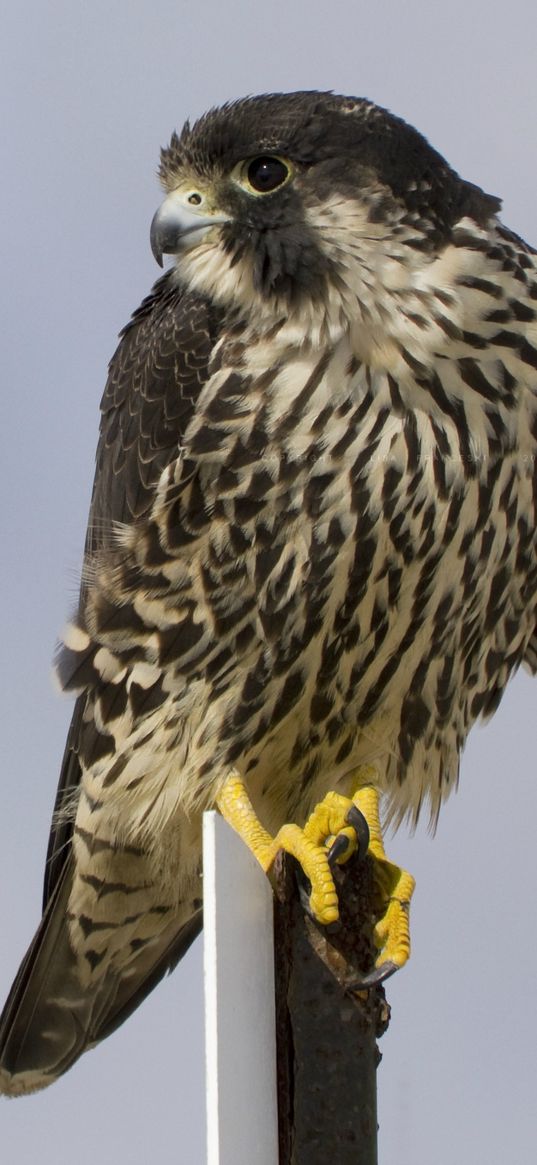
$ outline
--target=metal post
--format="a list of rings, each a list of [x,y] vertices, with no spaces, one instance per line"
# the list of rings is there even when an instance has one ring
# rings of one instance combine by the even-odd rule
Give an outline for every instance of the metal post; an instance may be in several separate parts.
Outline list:
[[[297,887],[297,867],[291,858],[280,858],[276,875],[275,927],[280,1165],[326,1165],[331,1158],[339,1165],[377,1165],[376,1071],[380,1058],[376,1041],[388,1025],[389,1011],[382,988],[360,992],[349,990],[349,984],[372,966],[372,884],[370,862],[352,863],[335,871],[342,925],[332,933],[316,925],[303,909]]]
[[[273,881],[277,899],[253,855],[217,813],[207,813],[204,818],[204,901],[208,1165],[326,1165],[331,1158],[339,1165],[377,1165],[376,1069],[380,1058],[376,1041],[388,1024],[389,1012],[382,988],[356,992],[352,983],[372,966],[373,887],[369,862],[353,863],[335,871],[342,924],[330,931],[315,924],[304,909],[297,884],[301,873],[293,860],[282,855],[277,860]]]

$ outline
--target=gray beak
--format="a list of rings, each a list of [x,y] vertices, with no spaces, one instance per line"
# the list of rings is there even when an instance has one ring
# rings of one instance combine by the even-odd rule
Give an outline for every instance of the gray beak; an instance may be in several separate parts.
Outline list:
[[[217,224],[229,221],[229,216],[204,213],[203,208],[186,207],[182,197],[172,193],[164,201],[153,217],[150,230],[150,241],[153,254],[158,264],[163,267],[163,254],[175,254],[192,246],[199,242],[205,233]]]

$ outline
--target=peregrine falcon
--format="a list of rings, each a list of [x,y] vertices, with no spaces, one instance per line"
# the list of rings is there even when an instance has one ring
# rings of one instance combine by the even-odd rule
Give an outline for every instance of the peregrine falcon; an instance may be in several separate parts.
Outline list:
[[[57,658],[60,681],[76,700],[61,772],[46,866],[43,920],[18,973],[0,1023],[0,1090],[14,1095],[45,1087],[122,1022],[184,952],[202,925],[201,814],[216,805],[249,844],[268,871],[279,847],[296,855],[311,884],[311,911],[324,924],[339,916],[331,865],[368,850],[384,900],[376,931],[378,955],[371,982],[402,966],[409,954],[408,909],[414,880],[386,859],[379,818],[416,820],[424,804],[435,821],[442,800],[456,784],[460,754],[471,724],[495,711],[509,677],[522,664],[537,671],[536,449],[537,445],[537,259],[534,251],[498,221],[499,201],[458,176],[413,127],[367,100],[310,91],[248,98],[210,111],[162,150],[160,173],[166,197],[150,229],[155,258],[174,258],[123,332],[106,383],[79,603]]]

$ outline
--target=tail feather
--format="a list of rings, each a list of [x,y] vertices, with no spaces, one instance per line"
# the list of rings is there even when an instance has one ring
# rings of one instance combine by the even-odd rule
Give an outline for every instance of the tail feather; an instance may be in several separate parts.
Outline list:
[[[201,929],[202,911],[185,911],[166,927],[156,942],[145,948],[130,966],[128,975],[121,975],[117,969],[110,969],[88,987],[81,984],[77,961],[70,944],[66,917],[72,874],[68,863],[49,903],[15,980],[0,1020],[0,1094],[21,1095],[46,1087],[66,1071],[85,1050],[95,1045],[119,1026],[168,971],[172,970]]]
[[[125,978],[118,983],[113,1007],[109,1008],[106,1014],[101,1016],[101,1021],[93,1045],[111,1034],[128,1018],[144,999],[158,984],[165,975],[173,970],[201,931],[203,922],[203,910],[197,910],[179,929],[175,926],[174,931],[170,928],[166,931],[167,943],[163,950],[161,941],[159,945],[159,956],[156,962],[154,954],[151,963],[144,968],[142,955],[136,965],[136,976],[129,979]]]

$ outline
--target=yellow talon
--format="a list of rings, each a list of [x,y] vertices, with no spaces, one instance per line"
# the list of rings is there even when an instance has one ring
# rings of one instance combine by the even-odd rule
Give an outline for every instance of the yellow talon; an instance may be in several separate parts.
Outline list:
[[[329,849],[337,837],[346,837],[348,844],[342,855],[336,858],[337,864],[342,864],[348,860],[357,849],[357,841],[355,829],[346,823],[346,816],[351,803],[348,798],[334,792],[329,792],[322,801],[313,810],[304,827],[304,836],[311,840],[316,846],[325,846]]]
[[[378,921],[374,930],[374,940],[379,952],[375,964],[379,976],[401,967],[408,961],[410,951],[409,907],[415,885],[413,876],[388,860],[385,853],[379,815],[378,792],[371,782],[376,776],[374,768],[364,766],[356,775],[360,782],[352,801],[367,819],[370,831],[370,841],[368,854],[373,860],[374,877],[377,893],[377,907]]]
[[[378,919],[374,931],[374,938],[378,951],[374,973],[367,978],[372,982],[404,965],[410,955],[409,906],[415,884],[412,876],[388,860],[385,853],[379,816],[378,795],[373,783],[376,776],[375,770],[364,766],[355,773],[356,791],[351,799],[331,791],[313,810],[303,829],[293,824],[284,824],[273,838],[259,822],[242,779],[234,773],[226,781],[217,799],[217,805],[225,819],[242,837],[267,873],[280,849],[296,857],[311,885],[310,907],[316,920],[326,926],[339,918],[338,898],[329,863],[330,850],[334,847],[334,861],[341,864],[349,859],[359,846],[356,828],[349,823],[349,812],[354,806],[365,819],[369,830],[368,856],[373,862],[377,898],[376,911]],[[341,847],[340,839],[345,839],[347,844]]]
[[[328,852],[316,839],[316,831],[314,827],[308,832],[309,821],[303,830],[295,824],[284,824],[274,838],[261,826],[241,778],[234,774],[227,779],[217,799],[217,804],[222,815],[239,834],[251,850],[265,871],[269,870],[278,852],[282,849],[296,858],[311,884],[310,907],[317,921],[325,925],[336,921],[339,916],[337,893],[328,862]]]

